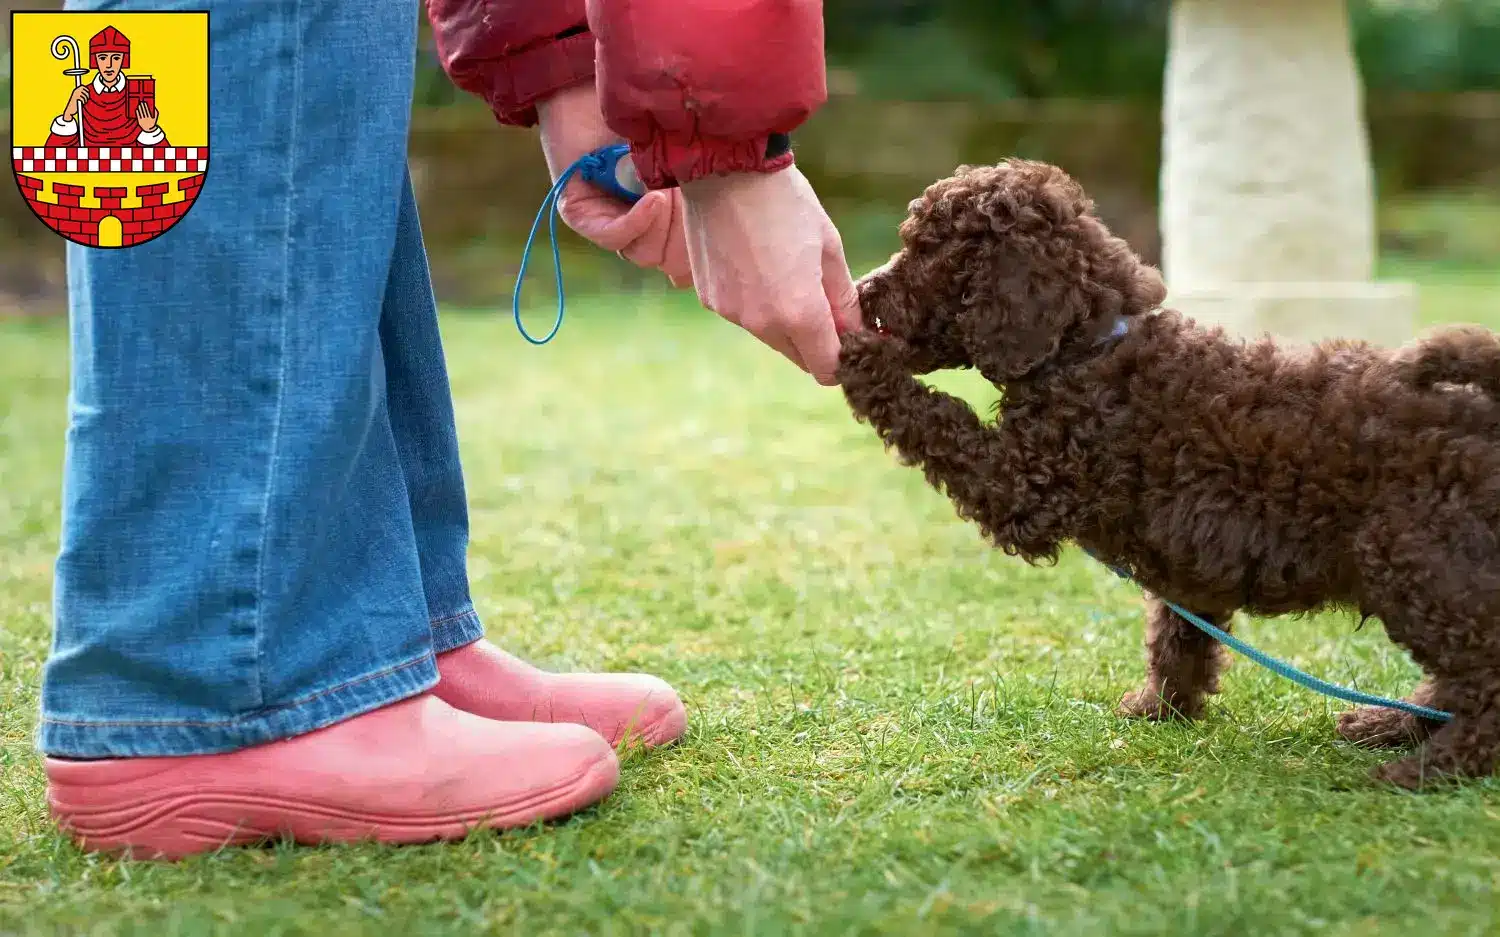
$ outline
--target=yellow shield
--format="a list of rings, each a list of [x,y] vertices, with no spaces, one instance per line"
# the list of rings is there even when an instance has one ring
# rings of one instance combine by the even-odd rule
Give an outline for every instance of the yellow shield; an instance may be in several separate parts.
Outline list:
[[[203,185],[208,165],[209,32],[207,12],[13,12],[11,26],[12,97],[11,128],[13,174],[24,198],[42,223],[74,244],[104,248],[132,247],[162,235],[189,211]]]

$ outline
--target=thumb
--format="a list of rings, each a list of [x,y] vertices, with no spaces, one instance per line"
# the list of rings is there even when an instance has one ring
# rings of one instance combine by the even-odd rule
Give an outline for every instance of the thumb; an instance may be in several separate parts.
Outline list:
[[[562,218],[576,233],[603,249],[617,252],[624,249],[656,225],[663,211],[670,211],[666,193],[658,191],[650,192],[632,206],[627,206],[622,202],[601,192],[575,191],[571,182],[559,208]]]
[[[825,243],[823,255],[823,286],[837,334],[862,330],[863,324],[858,293],[849,270],[841,242],[835,233],[830,241]]]

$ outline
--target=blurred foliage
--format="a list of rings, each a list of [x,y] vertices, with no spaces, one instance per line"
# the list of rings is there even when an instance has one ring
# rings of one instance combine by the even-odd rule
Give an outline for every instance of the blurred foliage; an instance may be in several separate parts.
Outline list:
[[[1167,47],[1169,4],[1166,0],[1024,0],[1003,4],[987,0],[825,0],[829,62],[855,71],[864,92],[877,97],[957,98],[1158,97]],[[1500,0],[1351,0],[1348,5],[1355,45],[1367,86],[1374,90],[1457,91],[1500,88]]]
[[[830,66],[847,70],[857,78],[860,93],[879,99],[922,100],[994,100],[1066,97],[1157,98],[1160,93],[1170,4],[1164,0],[906,0],[825,0],[826,44]],[[1367,87],[1379,91],[1455,91],[1500,89],[1500,0],[1352,0],[1348,3],[1357,52]],[[430,107],[465,98],[445,80],[427,43],[417,101]]]
[[[1169,0],[866,0],[824,0],[829,65],[853,72],[863,93],[875,98],[913,100],[1003,100],[1013,98],[1086,97],[1157,98],[1166,51]],[[1378,91],[1455,91],[1500,89],[1500,0],[1348,0],[1355,43],[1367,88]],[[474,103],[445,78],[433,53],[424,17],[424,41],[418,76],[417,105],[430,107]],[[0,96],[9,97],[8,43],[0,53]],[[24,7],[47,8],[56,2],[34,0]],[[4,0],[4,7],[18,7],[16,0]]]
[[[1500,0],[1427,0],[1423,2],[1354,3],[1352,15],[1356,31],[1356,48],[1360,57],[1367,87],[1374,90],[1455,91],[1500,89]]]
[[[1168,3],[1163,0],[1025,0],[1002,4],[987,0],[825,0],[826,45],[831,64],[854,70],[868,94],[881,97],[886,85],[924,97],[961,98],[977,86],[990,95],[1002,89],[1006,97],[1155,96],[1158,92],[1166,49]],[[937,62],[945,74],[967,68],[985,77],[938,85],[921,74]],[[909,44],[911,37],[933,37]]]

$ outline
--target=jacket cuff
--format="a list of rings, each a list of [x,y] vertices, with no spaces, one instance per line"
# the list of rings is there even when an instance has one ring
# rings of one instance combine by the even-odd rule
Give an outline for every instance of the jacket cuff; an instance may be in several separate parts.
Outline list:
[[[782,133],[762,136],[747,141],[699,137],[679,140],[659,133],[644,143],[631,142],[631,156],[637,172],[646,186],[653,189],[668,188],[709,176],[743,172],[775,173],[790,166],[795,162],[788,137]]]
[[[595,37],[588,29],[517,52],[496,63],[489,73],[490,85],[485,96],[497,120],[507,126],[530,127],[538,123],[536,103],[567,87],[593,79],[595,74]]]

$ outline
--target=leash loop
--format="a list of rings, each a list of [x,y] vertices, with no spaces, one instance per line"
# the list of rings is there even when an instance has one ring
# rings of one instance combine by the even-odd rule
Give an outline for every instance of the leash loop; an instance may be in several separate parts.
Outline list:
[[[1322,680],[1258,650],[1202,618],[1168,600],[1162,599],[1163,603],[1175,613],[1216,640],[1280,676],[1320,694],[1355,704],[1394,709],[1433,721],[1446,722],[1453,718],[1449,713],[1400,700],[1390,699],[1347,688]],[[1123,580],[1131,581],[1131,577],[1123,570],[1111,564],[1103,564]]]
[[[564,314],[565,300],[561,260],[556,225],[561,195],[575,174],[629,204],[639,199],[641,193],[633,191],[622,184],[617,174],[623,162],[628,167],[629,145],[617,144],[600,148],[583,155],[562,172],[545,197],[531,228],[522,256],[513,295],[513,316],[518,331],[531,344],[540,346],[550,342],[560,329]],[[544,338],[536,339],[526,329],[521,319],[520,295],[530,255],[543,216],[548,218],[550,243],[553,259],[558,300],[557,312],[553,326]]]
[[[544,345],[552,340],[560,329],[564,314],[565,299],[560,252],[557,239],[556,221],[561,193],[573,176],[591,159],[597,158],[591,152],[577,160],[562,173],[545,196],[531,228],[522,256],[513,295],[513,316],[516,327],[524,339],[534,345]],[[526,329],[522,320],[520,306],[521,290],[534,241],[544,216],[548,217],[550,237],[558,299],[557,313],[551,329],[543,339],[534,338]]]

